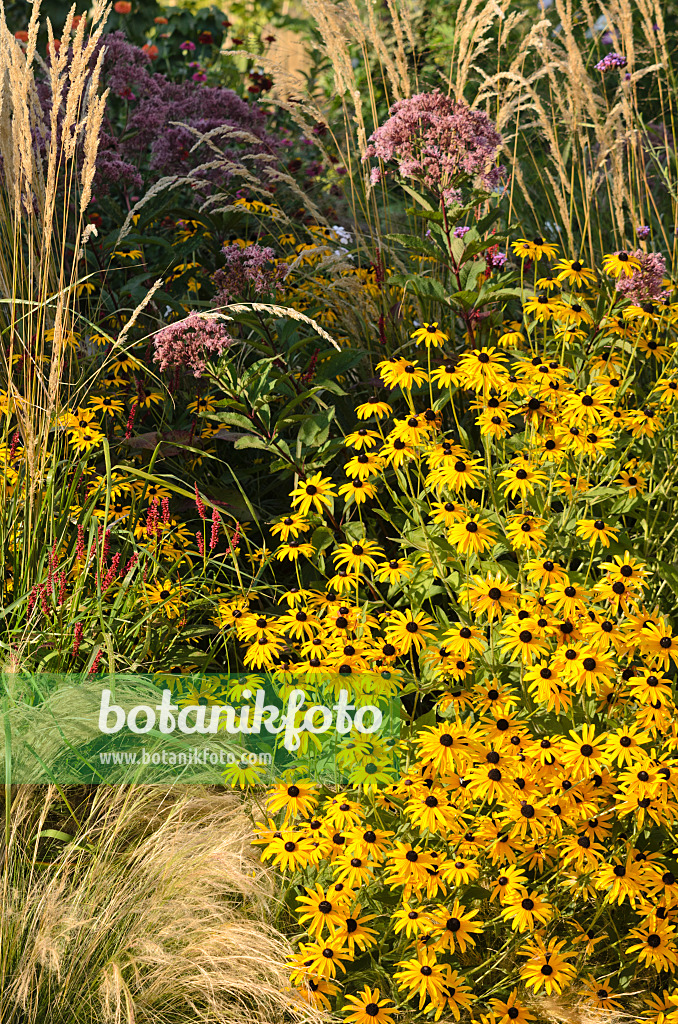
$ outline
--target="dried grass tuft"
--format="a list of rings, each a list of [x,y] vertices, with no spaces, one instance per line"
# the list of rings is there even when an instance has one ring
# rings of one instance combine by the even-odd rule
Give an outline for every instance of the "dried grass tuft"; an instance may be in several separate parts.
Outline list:
[[[542,1018],[552,1024],[629,1024],[638,1020],[637,1015],[624,1012],[595,1008],[589,1003],[574,1001],[566,994],[560,997],[552,996],[543,996],[534,1003],[534,1008]]]
[[[64,818],[64,805],[57,788],[22,787],[13,803],[9,844],[1,881],[0,948],[0,1018],[4,1024],[119,1024],[307,1024],[324,1019],[290,992],[285,963],[289,944],[265,921],[273,893],[272,881],[251,852],[249,820],[237,798],[204,790],[101,786],[75,810],[66,831],[55,845],[62,850],[48,865],[43,832]]]

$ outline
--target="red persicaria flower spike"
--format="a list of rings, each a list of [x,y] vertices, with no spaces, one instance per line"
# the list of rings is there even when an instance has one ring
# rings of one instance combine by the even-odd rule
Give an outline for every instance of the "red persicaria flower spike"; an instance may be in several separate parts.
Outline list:
[[[239,541],[240,535],[240,524],[236,523],[236,528],[232,536],[229,540],[229,545],[233,554],[235,554],[235,550]]]
[[[76,553],[76,559],[79,561],[84,561],[85,557],[84,529],[82,525],[78,525],[77,530]]]
[[[100,648],[89,670],[89,675],[95,674],[98,670],[100,662],[102,657],[102,652]]]
[[[76,622],[74,629],[74,637],[72,651],[72,657],[75,658],[79,651],[83,637],[84,631],[82,622]]]
[[[50,609],[47,600],[46,593],[46,589],[44,585],[40,585],[39,590],[41,606],[43,612],[45,616],[50,616]]]
[[[196,505],[198,511],[202,519],[206,519],[206,509],[198,491],[197,481],[194,485]]]
[[[205,550],[204,546],[204,542],[202,534],[200,532],[196,532],[196,541],[198,549],[200,555],[204,555]]]
[[[123,571],[122,569],[120,575],[122,577],[126,576],[133,568],[134,568],[138,561],[138,556],[135,552],[130,558]]]
[[[120,553],[116,553],[113,558],[111,565],[102,583],[102,592],[105,593],[110,586],[117,574],[121,558]]]
[[[20,434],[17,429],[12,436],[9,454],[9,462],[12,463],[15,457],[19,442],[20,438]]]
[[[59,606],[63,605],[65,599],[66,591],[66,576],[64,570],[61,570],[59,577],[59,587],[58,604]]]
[[[154,499],[148,510],[146,528],[147,536],[149,537],[156,536],[159,518],[157,498]]]
[[[169,499],[167,497],[163,497],[162,502],[162,521],[164,525],[170,525],[171,519],[169,503]]]
[[[212,529],[210,543],[210,551],[214,550],[218,543],[221,521],[218,511],[214,508],[212,518]]]
[[[34,585],[28,598],[27,613],[28,618],[30,618],[32,612],[36,602],[37,598],[37,587]]]
[[[129,415],[126,428],[125,437],[126,440],[131,438],[138,406],[138,403],[135,401],[132,405]]]

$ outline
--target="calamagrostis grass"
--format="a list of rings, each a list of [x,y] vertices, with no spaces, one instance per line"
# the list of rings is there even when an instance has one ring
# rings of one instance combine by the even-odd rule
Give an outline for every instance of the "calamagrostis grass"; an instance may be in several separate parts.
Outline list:
[[[0,1018],[4,1024],[203,1024],[247,1022],[303,1024],[323,1018],[290,994],[285,967],[288,945],[266,922],[266,912],[274,887],[249,845],[250,823],[237,798],[201,790],[102,786],[93,792],[59,794],[56,788],[21,787],[12,805],[11,829],[2,870],[0,924]]]

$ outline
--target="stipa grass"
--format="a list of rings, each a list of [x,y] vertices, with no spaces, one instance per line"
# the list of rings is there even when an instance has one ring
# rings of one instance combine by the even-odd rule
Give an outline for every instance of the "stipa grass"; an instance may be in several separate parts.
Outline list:
[[[255,864],[248,848],[249,824],[240,802],[200,790],[170,792],[149,787],[100,789],[71,815],[57,789],[23,787],[13,803],[10,835],[2,876],[2,916],[0,922],[0,1018],[4,1024],[151,1024],[305,1021],[319,1018],[290,997],[285,966],[286,942],[264,922],[272,893],[270,878]],[[69,832],[47,826],[66,820]]]

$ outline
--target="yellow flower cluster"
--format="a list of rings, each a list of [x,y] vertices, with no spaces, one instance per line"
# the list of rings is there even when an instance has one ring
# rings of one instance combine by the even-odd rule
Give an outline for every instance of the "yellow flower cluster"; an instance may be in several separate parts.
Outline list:
[[[647,597],[657,592],[656,564],[648,563],[641,522],[656,488],[672,480],[671,455],[659,459],[653,437],[673,429],[678,376],[671,371],[678,306],[670,301],[595,313],[595,301],[590,319],[523,307],[539,328],[519,324],[521,344],[477,347],[433,365],[430,356],[450,340],[438,323],[426,323],[413,337],[429,351],[426,367],[407,355],[380,362],[378,370],[387,393],[357,407],[358,425],[347,436],[346,484],[318,471],[300,480],[291,493],[292,511],[271,529],[280,542],[275,558],[295,565],[300,586],[285,597],[290,611],[263,617],[242,605],[235,629],[248,665],[283,671],[298,682],[337,672],[357,699],[366,675],[396,677],[407,709],[402,778],[394,785],[332,792],[289,777],[269,791],[269,809],[276,817],[259,828],[265,856],[307,891],[298,898],[298,921],[306,933],[294,961],[293,979],[313,1004],[329,1009],[337,999],[351,1022],[390,1021],[400,1006],[434,1018],[468,1016],[481,1000],[485,1024],[534,1020],[534,994],[560,995],[578,978],[578,996],[596,1010],[622,1010],[648,1022],[678,1020],[678,996],[655,994],[678,966],[678,850],[678,722],[675,700],[678,642],[665,611]],[[558,263],[560,283],[592,290],[596,275],[574,260]],[[377,987],[340,997],[348,965],[358,959]],[[324,590],[304,583],[304,566],[311,563],[327,577]],[[608,274],[627,273],[618,253],[604,264]]]

